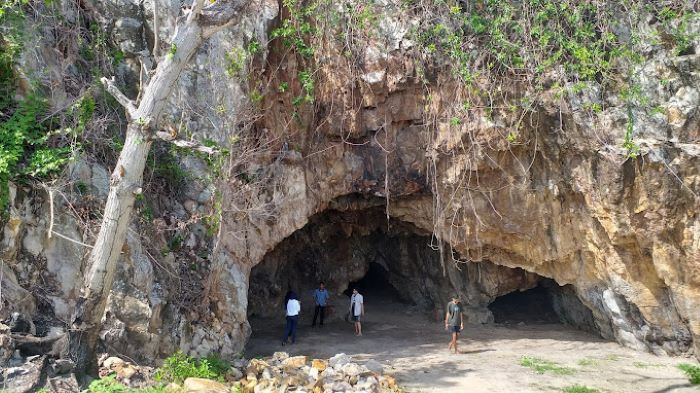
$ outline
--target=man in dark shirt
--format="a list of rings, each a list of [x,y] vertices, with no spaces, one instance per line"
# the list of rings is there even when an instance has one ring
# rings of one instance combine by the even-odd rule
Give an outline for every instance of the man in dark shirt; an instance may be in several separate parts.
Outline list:
[[[320,313],[320,326],[323,327],[324,323],[324,318],[325,310],[329,296],[328,292],[325,288],[324,282],[319,282],[319,288],[314,291],[313,296],[315,303],[315,310],[312,325],[310,326],[314,327],[316,326],[316,322]]]
[[[459,333],[464,327],[462,306],[457,296],[455,294],[449,304],[448,302],[445,319],[445,329],[450,332],[451,332],[452,336],[451,340],[448,346],[448,350],[454,350],[454,353],[458,353],[457,345],[457,341]]]

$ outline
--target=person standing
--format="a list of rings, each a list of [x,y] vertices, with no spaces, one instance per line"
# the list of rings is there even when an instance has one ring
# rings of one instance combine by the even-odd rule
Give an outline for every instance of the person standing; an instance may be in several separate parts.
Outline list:
[[[314,327],[316,326],[317,317],[318,317],[320,313],[320,326],[323,327],[324,323],[325,310],[329,296],[328,292],[325,288],[325,282],[319,282],[319,288],[314,290],[313,296],[315,303],[315,308],[313,320],[311,326]]]
[[[361,319],[364,315],[364,306],[363,297],[355,287],[353,290],[353,294],[350,301],[350,314],[354,323],[356,336],[362,336]]]
[[[296,340],[296,331],[298,319],[300,311],[300,302],[297,296],[293,291],[288,294],[289,298],[286,303],[286,325],[285,334],[282,340],[282,345],[286,345],[290,336],[291,336],[291,343],[294,344]]]
[[[460,332],[464,328],[463,315],[463,310],[459,299],[456,295],[452,297],[452,301],[448,303],[445,318],[445,329],[450,332],[452,336],[447,350],[454,350],[454,353],[458,353],[457,345],[458,336]]]

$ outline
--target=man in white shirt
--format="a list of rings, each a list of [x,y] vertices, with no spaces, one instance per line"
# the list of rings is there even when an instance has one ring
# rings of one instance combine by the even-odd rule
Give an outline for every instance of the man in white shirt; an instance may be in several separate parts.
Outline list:
[[[294,344],[296,340],[296,331],[299,313],[300,313],[300,302],[294,292],[290,292],[289,297],[286,304],[286,326],[285,335],[282,340],[282,345],[286,345],[290,336],[291,336],[291,343]]]
[[[353,294],[350,301],[350,314],[354,323],[356,336],[362,336],[361,321],[361,317],[364,316],[364,311],[363,296],[356,290],[358,289],[353,289]]]

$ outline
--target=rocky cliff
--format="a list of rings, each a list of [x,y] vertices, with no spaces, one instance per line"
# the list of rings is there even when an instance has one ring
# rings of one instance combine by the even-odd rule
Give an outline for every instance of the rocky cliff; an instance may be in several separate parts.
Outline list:
[[[215,351],[229,357],[241,351],[250,332],[247,313],[277,300],[292,282],[326,279],[340,290],[365,273],[370,261],[382,260],[395,286],[428,282],[420,298],[429,306],[442,305],[452,291],[460,292],[473,310],[474,321],[489,322],[488,304],[501,294],[533,287],[541,277],[566,287],[561,304],[577,301],[590,310],[597,333],[634,348],[672,355],[700,350],[700,170],[698,18],[689,11],[666,18],[644,10],[633,23],[610,26],[617,47],[630,49],[630,59],[618,58],[619,68],[596,69],[590,78],[553,77],[585,62],[576,58],[528,79],[515,60],[503,60],[506,48],[477,27],[474,17],[487,10],[481,2],[458,2],[446,10],[421,2],[260,2],[248,16],[207,43],[180,81],[166,121],[185,127],[194,139],[213,141],[229,151],[222,165],[213,169],[207,159],[178,152],[173,160],[186,174],[178,187],[154,188],[133,224],[107,314],[103,338],[106,348],[149,360],[181,348],[197,356]],[[109,184],[106,163],[86,157],[70,164],[51,198],[45,189],[15,188],[2,242],[3,284],[16,289],[3,294],[3,314],[16,309],[37,318],[50,315],[53,322],[68,320],[93,230],[81,210],[97,212]],[[79,11],[67,2],[52,12],[90,12],[126,58],[116,70],[123,83],[137,90],[139,62],[157,34],[166,52],[180,2],[158,2],[159,31],[153,32],[153,2],[107,1]],[[51,50],[51,38],[36,36],[37,46],[27,46],[19,62],[26,72],[70,98],[62,72],[76,58]],[[457,53],[446,41],[470,38],[451,30],[450,14],[471,21],[474,37],[488,37],[464,42]],[[667,43],[668,25],[688,39],[682,48]],[[53,230],[65,236],[48,236],[51,199],[54,206]],[[306,270],[285,267],[305,258],[313,265]],[[633,39],[630,32],[660,37],[658,41]],[[615,85],[604,77],[624,69]],[[561,318],[583,323],[580,317],[563,312]]]

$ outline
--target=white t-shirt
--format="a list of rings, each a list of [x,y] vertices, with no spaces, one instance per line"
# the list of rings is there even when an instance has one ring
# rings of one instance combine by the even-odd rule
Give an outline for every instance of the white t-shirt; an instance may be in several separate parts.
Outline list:
[[[287,316],[296,316],[299,314],[300,310],[300,303],[298,300],[294,299],[290,299],[287,303]]]
[[[354,308],[354,316],[360,316],[362,315],[362,311],[363,297],[362,295],[358,293],[359,294],[353,294],[351,297],[350,305],[350,309],[353,310],[353,302],[357,303],[356,304]]]

